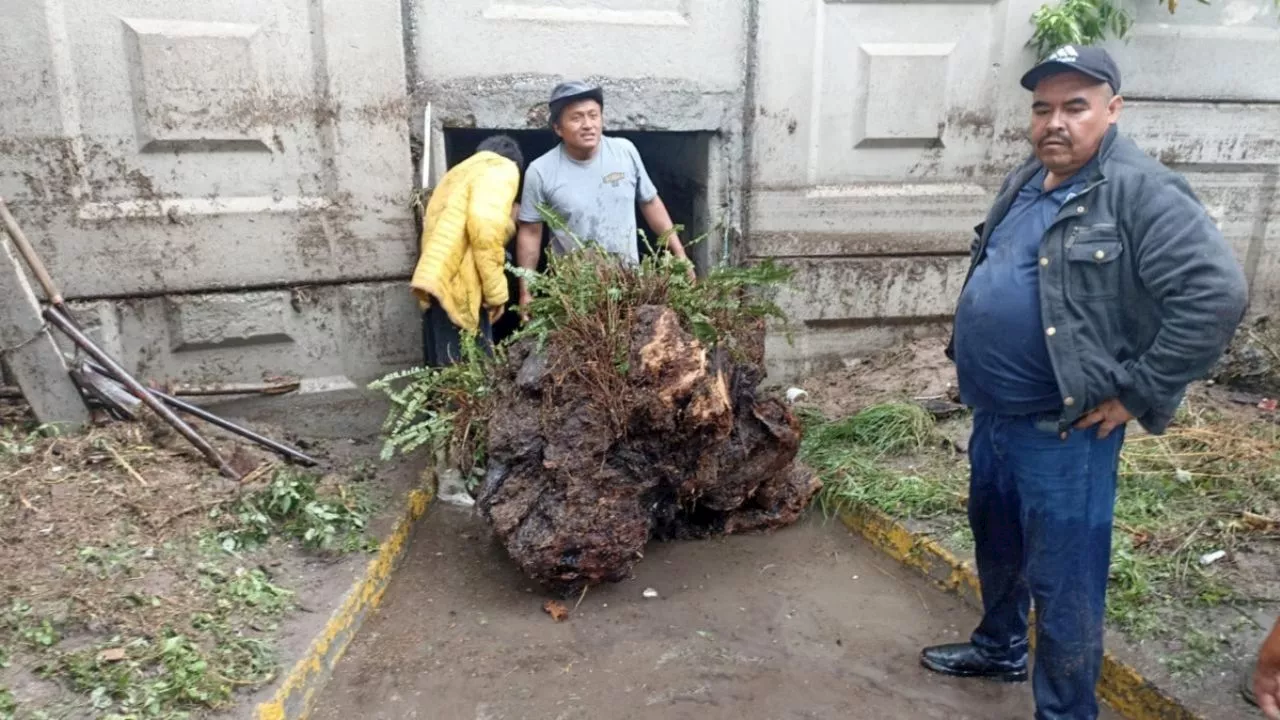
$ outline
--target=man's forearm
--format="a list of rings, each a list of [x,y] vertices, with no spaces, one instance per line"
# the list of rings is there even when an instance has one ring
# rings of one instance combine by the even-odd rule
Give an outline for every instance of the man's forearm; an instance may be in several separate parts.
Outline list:
[[[652,200],[642,206],[642,212],[647,223],[660,238],[665,238],[669,249],[675,256],[684,259],[688,259],[671,219],[669,213],[660,197],[655,196]]]
[[[516,259],[519,267],[532,271],[537,269],[541,248],[541,231],[542,225],[538,223],[522,223],[519,227],[517,238]],[[527,291],[527,283],[522,277],[519,281],[519,285],[522,292]]]

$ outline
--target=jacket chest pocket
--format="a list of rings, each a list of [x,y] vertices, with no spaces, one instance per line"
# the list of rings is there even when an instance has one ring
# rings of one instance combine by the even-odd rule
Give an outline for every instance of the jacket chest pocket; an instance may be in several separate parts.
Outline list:
[[[1095,226],[1080,229],[1068,239],[1066,248],[1067,270],[1067,294],[1072,300],[1081,301],[1111,300],[1119,296],[1123,263],[1118,262],[1123,252],[1123,246],[1115,226]]]

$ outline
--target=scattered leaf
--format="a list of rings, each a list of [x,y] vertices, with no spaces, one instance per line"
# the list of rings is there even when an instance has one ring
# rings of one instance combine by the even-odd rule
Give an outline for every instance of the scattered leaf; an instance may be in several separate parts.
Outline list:
[[[556,622],[561,622],[568,618],[569,612],[567,608],[562,604],[553,600],[548,600],[543,607],[544,612],[548,613]]]

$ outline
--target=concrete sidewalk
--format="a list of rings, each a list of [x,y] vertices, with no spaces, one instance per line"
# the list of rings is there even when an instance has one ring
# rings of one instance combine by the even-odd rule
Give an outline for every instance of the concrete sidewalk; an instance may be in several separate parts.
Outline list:
[[[944,595],[846,531],[839,523],[813,519],[775,534],[653,546],[631,581],[591,590],[568,622],[556,623],[540,609],[545,599],[485,537],[483,523],[464,512],[440,505],[424,519],[382,606],[348,651],[316,705],[318,720],[361,718],[425,718],[447,720],[654,718],[934,718],[986,720],[1025,719],[1033,714],[1029,686],[953,680],[932,675],[918,667],[917,654],[924,644],[962,639],[978,618],[956,598]],[[660,592],[660,599],[642,598],[650,586]]]

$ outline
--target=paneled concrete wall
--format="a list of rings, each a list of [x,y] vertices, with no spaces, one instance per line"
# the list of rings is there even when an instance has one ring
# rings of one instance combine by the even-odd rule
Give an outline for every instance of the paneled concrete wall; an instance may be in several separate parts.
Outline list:
[[[707,191],[695,214],[714,233],[699,259],[777,257],[800,271],[781,299],[794,321],[794,345],[772,336],[769,346],[775,380],[858,356],[875,346],[946,323],[959,290],[969,238],[1004,173],[1026,154],[1027,94],[1016,81],[1030,63],[1028,18],[1042,0],[635,0],[233,0],[216,4],[152,0],[35,0],[0,3],[0,62],[8,95],[0,107],[0,187],[69,295],[111,350],[150,376],[243,382],[281,373],[358,382],[419,359],[416,311],[404,285],[417,252],[408,201],[425,144],[434,178],[445,171],[445,128],[544,129],[549,89],[562,78],[592,78],[605,86],[608,129],[712,132],[709,147],[669,167],[691,167]],[[1174,17],[1156,3],[1137,5],[1133,38],[1112,47],[1126,75],[1122,130],[1193,181],[1250,273],[1255,313],[1280,308],[1278,173],[1280,166],[1280,21],[1271,0],[1213,0],[1210,6],[1184,2]],[[433,122],[424,129],[422,109],[430,103]]]
[[[793,343],[773,334],[768,345],[775,380],[846,361],[914,332],[933,331],[951,315],[963,278],[972,226],[980,222],[1003,175],[1028,153],[1029,96],[1017,79],[1035,60],[1025,45],[1031,30],[1028,19],[1041,0],[963,0],[933,3],[850,0],[761,0],[759,5],[758,82],[751,133],[752,161],[746,254],[750,257],[780,257],[797,267],[796,287],[781,297],[793,321]],[[1132,39],[1110,45],[1124,73],[1125,108],[1120,127],[1150,153],[1186,175],[1217,219],[1251,278],[1254,313],[1280,309],[1280,282],[1270,270],[1280,253],[1276,179],[1280,161],[1280,111],[1271,67],[1280,62],[1280,25],[1273,2],[1230,0],[1208,6],[1183,4],[1174,17],[1156,3],[1136,7]]]
[[[357,327],[339,297],[367,297],[367,286],[344,286],[347,282],[406,276],[413,242],[408,196],[411,179],[401,21],[399,3],[287,0],[178,3],[153,0],[35,0],[0,3],[0,66],[4,67],[6,101],[0,104],[0,187],[68,297],[96,309],[90,314],[105,342],[151,374],[213,380],[255,380],[264,373],[326,373],[360,335],[337,331]],[[377,315],[401,318],[393,327],[402,330],[413,306],[405,293],[380,293]],[[309,312],[290,300],[297,295],[331,298],[329,313]],[[397,347],[396,332],[374,338],[377,347]],[[373,369],[382,358],[372,351],[354,367]]]

